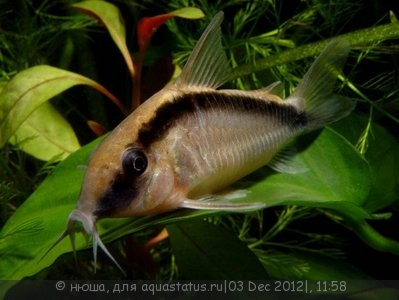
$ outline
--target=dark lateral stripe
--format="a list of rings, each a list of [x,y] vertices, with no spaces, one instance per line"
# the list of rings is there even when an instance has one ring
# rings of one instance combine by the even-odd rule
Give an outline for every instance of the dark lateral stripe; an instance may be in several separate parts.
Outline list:
[[[293,106],[279,104],[271,101],[265,101],[249,96],[243,96],[227,95],[216,91],[214,92],[188,93],[176,98],[172,101],[160,106],[156,111],[153,118],[148,122],[142,125],[142,128],[139,130],[138,139],[141,144],[146,147],[159,140],[167,133],[169,128],[175,124],[182,117],[188,114],[192,114],[198,109],[203,110],[216,109],[220,109],[240,111],[247,113],[262,114],[266,117],[273,117],[282,123],[290,126],[294,129],[304,127],[308,122],[306,114],[299,111]]]

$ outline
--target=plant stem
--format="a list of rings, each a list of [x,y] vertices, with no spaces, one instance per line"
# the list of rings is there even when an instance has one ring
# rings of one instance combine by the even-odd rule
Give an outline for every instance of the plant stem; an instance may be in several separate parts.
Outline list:
[[[394,22],[389,24],[372,27],[344,34],[328,39],[313,43],[300,46],[271,56],[260,60],[256,61],[256,65],[250,64],[243,65],[235,68],[231,79],[233,79],[256,72],[294,61],[317,55],[324,49],[331,40],[338,38],[342,38],[347,40],[351,46],[367,44],[399,37],[399,22]]]
[[[390,252],[394,254],[399,255],[399,242],[385,237],[383,236],[372,227],[364,220],[354,220],[347,218],[348,223],[349,221],[349,226],[363,241],[376,250],[381,251]]]

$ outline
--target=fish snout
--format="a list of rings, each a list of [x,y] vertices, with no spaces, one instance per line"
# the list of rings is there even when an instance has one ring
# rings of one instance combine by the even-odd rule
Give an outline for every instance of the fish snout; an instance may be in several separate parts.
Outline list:
[[[78,209],[74,209],[70,214],[68,218],[67,231],[70,235],[71,234],[75,232],[83,231],[79,227],[79,226],[83,227],[84,232],[89,235],[92,235],[95,230],[95,226],[96,220],[95,216],[92,214],[88,214]]]

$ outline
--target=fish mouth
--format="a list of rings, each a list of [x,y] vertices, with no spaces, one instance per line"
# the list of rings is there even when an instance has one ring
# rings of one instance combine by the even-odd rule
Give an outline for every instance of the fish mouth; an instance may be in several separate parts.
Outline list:
[[[99,246],[102,250],[121,272],[126,276],[125,272],[115,259],[110,253],[100,238],[96,226],[96,218],[93,214],[88,214],[78,209],[74,209],[70,214],[68,218],[67,228],[65,230],[61,235],[44,254],[41,259],[42,259],[58,244],[67,236],[70,237],[72,249],[76,260],[75,234],[78,232],[82,232],[84,234],[92,237],[93,258],[94,262],[94,273],[96,273],[97,259],[97,249]]]
[[[116,260],[111,254],[103,243],[99,236],[96,226],[96,217],[91,214],[89,215],[78,209],[74,209],[69,216],[68,223],[66,231],[66,235],[69,235],[71,239],[71,242],[74,253],[75,253],[75,247],[74,234],[78,231],[83,231],[76,228],[83,225],[84,233],[92,237],[94,266],[94,272],[96,272],[97,258],[97,251],[98,245],[102,250],[124,275],[126,276],[126,274]]]

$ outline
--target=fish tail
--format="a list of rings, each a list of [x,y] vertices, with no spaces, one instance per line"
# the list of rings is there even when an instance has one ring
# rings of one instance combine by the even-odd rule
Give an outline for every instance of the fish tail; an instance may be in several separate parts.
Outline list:
[[[354,108],[356,102],[351,99],[342,97],[333,93],[334,88],[337,78],[341,73],[344,64],[347,58],[349,51],[349,45],[345,39],[336,39],[330,42],[313,64],[293,93],[286,101],[295,106],[299,110],[305,113],[307,120],[306,129],[311,130],[316,129],[338,120],[348,115]]]

